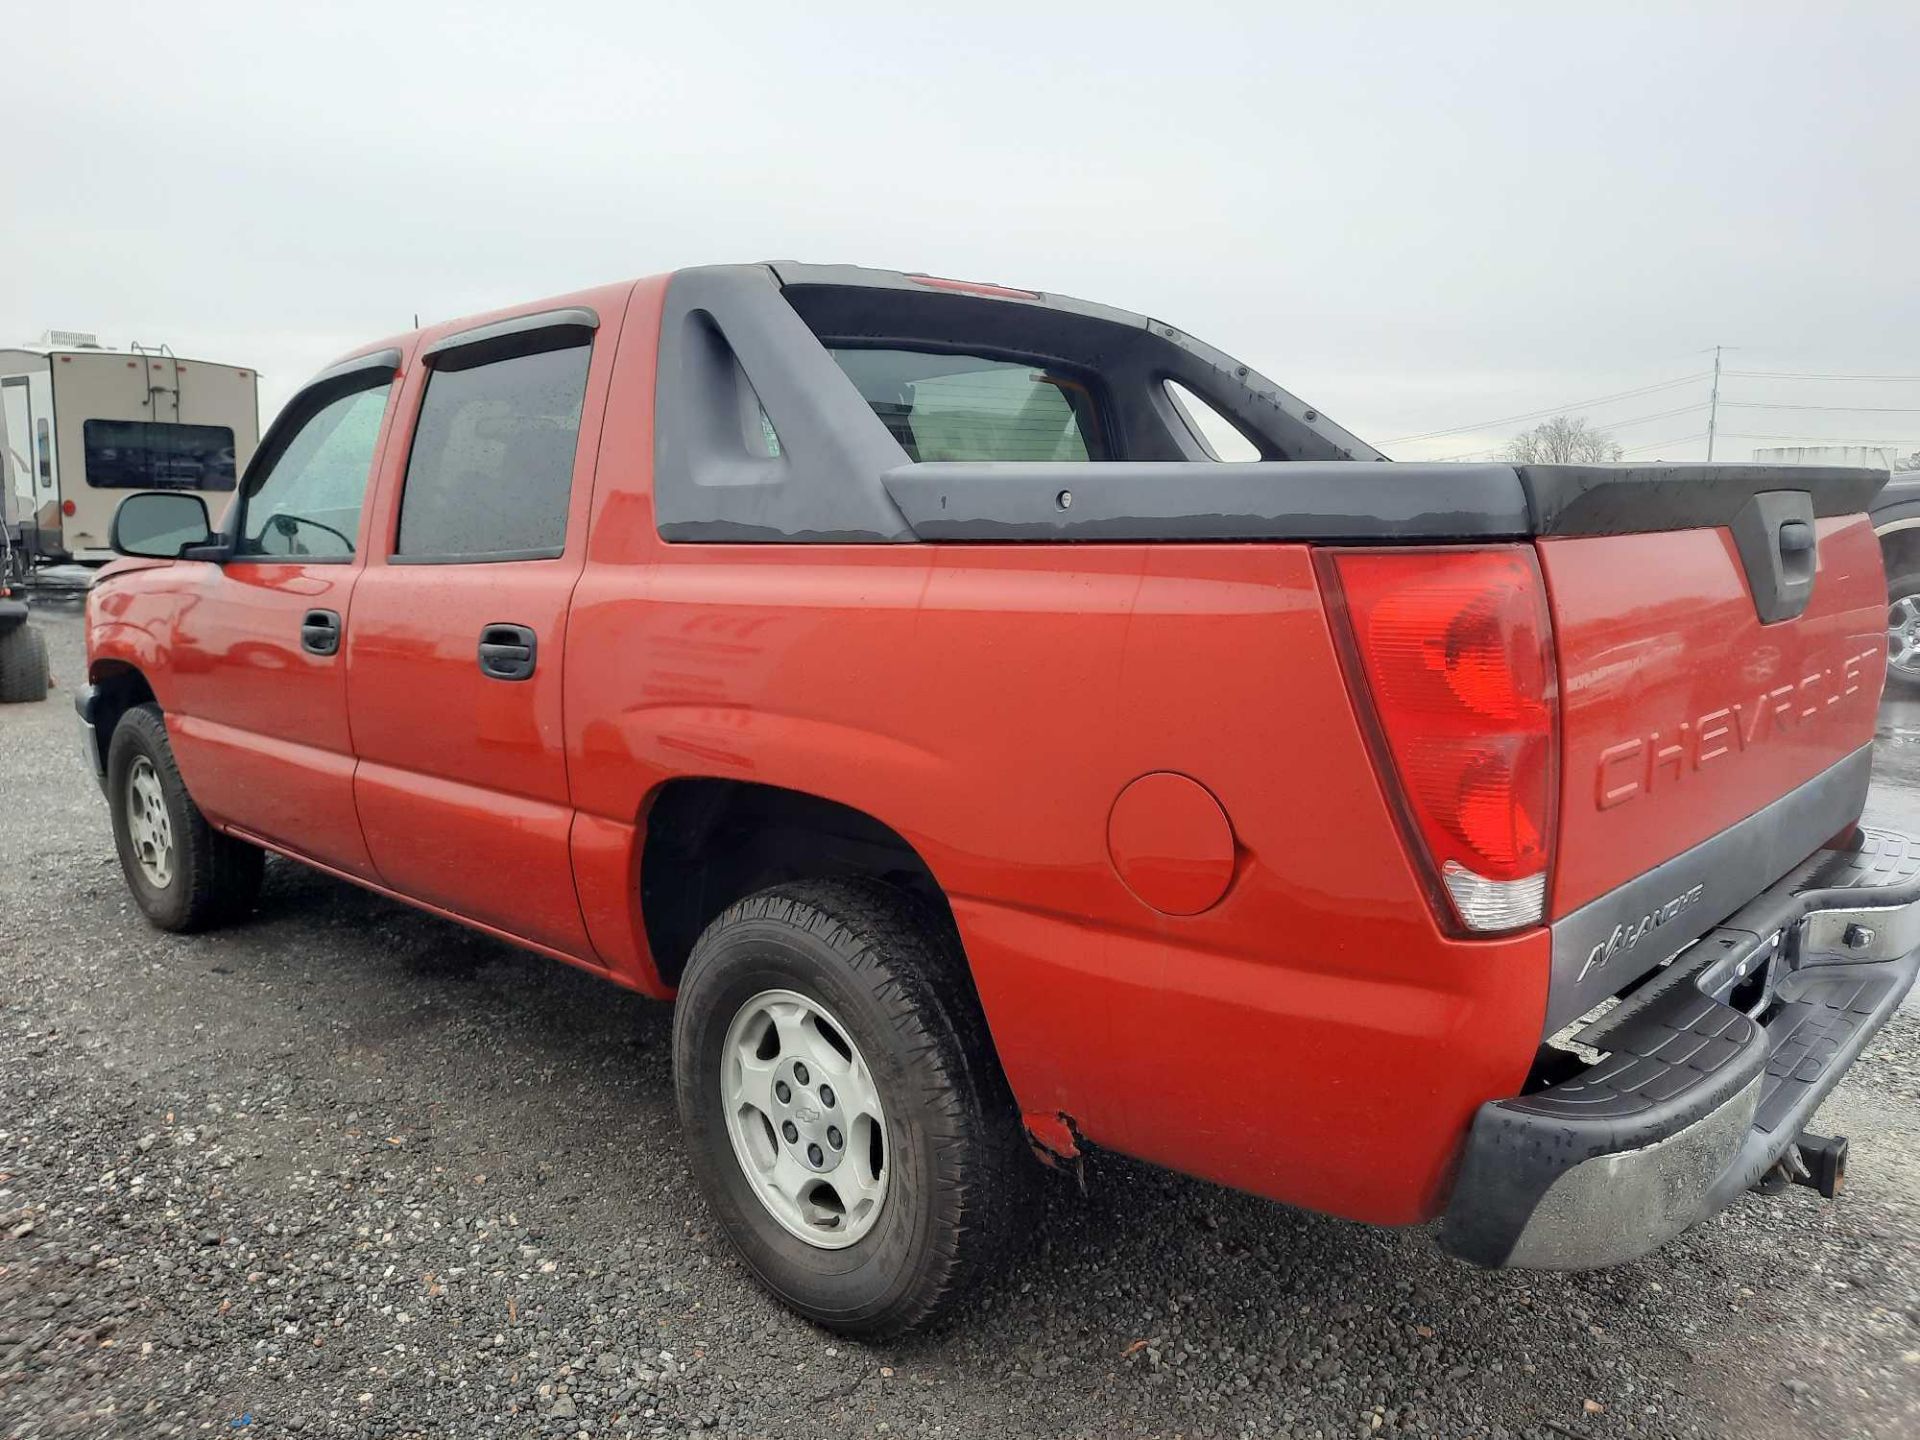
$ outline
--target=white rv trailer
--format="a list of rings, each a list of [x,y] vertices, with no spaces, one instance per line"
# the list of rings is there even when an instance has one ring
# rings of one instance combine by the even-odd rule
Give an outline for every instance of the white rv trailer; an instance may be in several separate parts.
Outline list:
[[[102,348],[91,335],[54,331],[34,345],[0,349],[0,488],[4,488],[6,519],[20,548],[33,560],[97,562],[112,558],[108,543],[113,513],[128,494],[153,490],[188,490],[203,494],[216,528],[259,439],[257,374],[250,368],[182,358],[137,346],[125,351]]]

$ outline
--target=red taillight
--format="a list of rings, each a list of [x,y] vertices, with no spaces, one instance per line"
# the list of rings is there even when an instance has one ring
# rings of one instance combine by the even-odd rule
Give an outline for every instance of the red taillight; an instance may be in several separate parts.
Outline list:
[[[73,517],[77,512],[77,506],[75,501],[71,499],[66,499],[62,504],[61,509],[64,516]]]
[[[1411,841],[1458,923],[1475,934],[1511,930],[1542,921],[1553,834],[1557,736],[1550,622],[1540,570],[1530,547],[1323,553],[1322,568],[1344,600],[1356,700],[1371,721]]]

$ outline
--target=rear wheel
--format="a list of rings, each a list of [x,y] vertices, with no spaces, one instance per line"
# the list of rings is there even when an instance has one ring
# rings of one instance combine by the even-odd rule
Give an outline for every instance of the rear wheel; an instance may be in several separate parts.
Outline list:
[[[109,748],[107,790],[116,845],[132,896],[150,922],[162,929],[183,932],[208,929],[246,914],[258,899],[265,859],[260,849],[215,831],[206,822],[180,776],[159,708],[150,704],[129,709],[114,728]]]
[[[1890,577],[1888,593],[1888,677],[1909,689],[1920,688],[1920,570]]]
[[[0,635],[0,704],[45,700],[49,687],[49,666],[44,634],[30,622],[24,622]]]
[[[696,1178],[730,1240],[765,1287],[801,1314],[845,1334],[873,1336],[913,1329],[945,1311],[1002,1252],[1019,1229],[1034,1169],[950,928],[901,891],[873,881],[829,881],[786,885],[742,900],[709,925],[693,951],[678,999],[674,1040],[678,1103]]]

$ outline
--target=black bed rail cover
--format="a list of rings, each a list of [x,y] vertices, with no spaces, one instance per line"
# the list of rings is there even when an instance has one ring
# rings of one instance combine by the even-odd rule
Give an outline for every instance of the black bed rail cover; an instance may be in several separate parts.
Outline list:
[[[1762,465],[1521,465],[1445,462],[1258,462],[922,463],[896,467],[883,475],[886,490],[919,540],[976,542],[1285,540],[1330,543],[1501,539],[1638,533],[1734,525],[1756,496],[1781,492],[1803,494],[1814,517],[1862,513],[1887,478],[1886,471],[1858,468]]]

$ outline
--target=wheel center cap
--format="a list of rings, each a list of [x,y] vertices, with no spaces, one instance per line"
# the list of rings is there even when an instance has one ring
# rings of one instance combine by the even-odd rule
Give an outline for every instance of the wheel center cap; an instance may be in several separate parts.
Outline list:
[[[776,1124],[785,1148],[805,1169],[823,1175],[832,1173],[840,1163],[846,1146],[846,1122],[829,1080],[820,1073],[820,1068],[795,1059],[783,1063],[777,1071],[773,1094]]]

